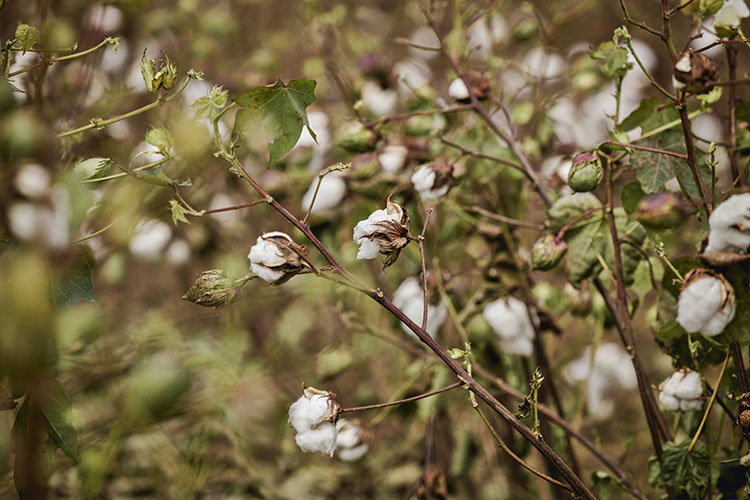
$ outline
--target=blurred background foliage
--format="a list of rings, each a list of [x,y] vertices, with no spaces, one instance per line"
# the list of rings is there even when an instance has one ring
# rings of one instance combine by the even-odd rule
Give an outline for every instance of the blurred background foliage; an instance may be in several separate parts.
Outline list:
[[[470,149],[509,159],[512,155],[471,115],[442,115],[387,123],[375,151],[355,154],[336,145],[337,128],[354,119],[353,106],[362,98],[366,81],[400,90],[391,114],[433,107],[447,101],[452,76],[444,60],[405,42],[434,47],[418,1],[5,0],[0,11],[0,39],[12,40],[20,23],[40,28],[39,50],[61,55],[90,48],[109,35],[120,37],[116,53],[109,44],[92,55],[45,65],[0,83],[0,498],[15,498],[31,479],[50,498],[414,499],[428,465],[437,464],[447,479],[448,498],[556,498],[556,495],[499,450],[460,389],[412,404],[360,414],[371,437],[370,452],[360,462],[300,453],[287,422],[288,405],[300,396],[302,382],[337,393],[345,408],[407,397],[452,383],[452,376],[423,353],[421,346],[365,296],[308,275],[271,288],[253,279],[235,304],[220,310],[201,308],[180,298],[203,269],[222,269],[240,279],[248,270],[247,251],[261,232],[281,229],[304,241],[269,205],[172,222],[168,204],[175,191],[128,176],[96,181],[124,171],[114,167],[89,177],[75,167],[87,158],[109,158],[115,166],[136,167],[159,159],[143,140],[151,126],[169,130],[174,155],[163,171],[172,179],[191,180],[179,193],[196,211],[250,202],[258,197],[215,156],[214,137],[190,105],[220,84],[232,98],[255,86],[296,78],[316,79],[316,101],[308,110],[320,143],[330,147],[298,147],[271,169],[265,168],[267,136],[249,139],[241,150],[249,170],[275,198],[301,216],[300,202],[318,168],[341,161],[353,163],[347,172],[348,197],[330,214],[313,214],[312,229],[346,267],[391,296],[402,280],[420,271],[416,244],[408,247],[396,265],[383,272],[378,261],[357,261],[352,227],[393,194],[408,208],[414,233],[422,227],[425,209],[408,182],[410,173],[382,173],[377,160],[385,144],[406,144],[411,166],[442,153],[455,162],[457,185],[437,209],[427,232],[427,264],[451,275],[445,291],[462,312],[477,362],[525,393],[532,361],[502,353],[481,313],[482,304],[520,288],[528,277],[515,258],[525,259],[538,231],[519,230],[467,210],[477,204],[495,213],[542,224],[546,214],[518,171],[447,148],[434,131]],[[563,191],[565,177],[554,172],[572,153],[606,137],[606,114],[614,105],[607,78],[587,54],[623,22],[616,3],[591,0],[554,2],[447,2],[440,22],[455,53],[484,44],[461,61],[484,72],[510,109],[523,149],[545,176]],[[564,366],[602,339],[617,342],[602,303],[565,286],[562,273],[533,273],[534,294],[553,320],[543,339],[567,417],[649,491],[644,463],[653,452],[635,390],[610,394],[617,411],[604,421],[586,413],[585,387],[562,378]],[[178,86],[189,68],[205,73],[205,81],[193,81],[179,98],[126,121],[58,140],[55,134],[144,106],[155,99],[145,90],[138,60],[168,56],[178,67]],[[640,351],[654,384],[671,371],[671,360],[655,348],[650,327],[657,323],[652,277],[646,264],[634,271],[634,291],[641,308],[636,312],[636,332],[646,347]],[[47,420],[60,422],[62,432],[20,444],[16,415],[36,404]],[[594,477],[601,499],[626,495],[581,446],[573,445],[586,481]],[[699,226],[661,234],[670,256],[692,255]],[[638,35],[643,50],[651,51],[653,73],[660,82],[671,78],[671,67],[658,41]],[[496,427],[521,457],[543,470],[546,464],[498,419]],[[654,2],[629,2],[639,19],[656,24],[661,18]],[[15,52],[6,75],[38,63],[38,52]],[[463,347],[450,319],[437,339],[446,347]],[[631,101],[654,95],[640,80],[625,88]],[[564,437],[555,426],[544,429],[547,440],[564,455]],[[415,75],[412,90],[397,82],[393,65]],[[691,29],[689,17],[675,25],[676,39],[683,41]],[[562,138],[556,123],[582,129]],[[355,105],[369,120],[381,113]],[[619,187],[634,178],[628,173],[617,180]]]

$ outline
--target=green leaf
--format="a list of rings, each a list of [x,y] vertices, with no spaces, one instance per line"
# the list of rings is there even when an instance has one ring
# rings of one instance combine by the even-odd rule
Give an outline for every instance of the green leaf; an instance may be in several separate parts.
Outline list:
[[[80,269],[75,273],[67,276],[58,282],[52,283],[51,289],[53,297],[53,301],[58,308],[74,307],[80,301],[91,302],[97,305],[99,304],[94,292],[93,287],[92,275],[90,269]]]
[[[38,29],[32,26],[25,24],[21,24],[16,28],[15,35],[16,40],[20,43],[24,53],[40,41],[40,34]]]
[[[739,121],[750,121],[750,100],[741,100],[737,106],[735,113],[736,119]]]
[[[626,212],[629,215],[633,214],[637,208],[639,202],[645,195],[638,182],[629,182],[623,186],[621,194],[621,200],[623,208]]]
[[[708,487],[711,470],[711,460],[704,442],[698,441],[692,451],[688,453],[691,440],[687,439],[678,444],[668,442],[664,444],[661,463],[655,455],[650,457],[648,483],[657,488],[671,489],[674,493],[684,492],[689,499],[697,499],[701,498],[705,488]]]
[[[236,133],[242,133],[251,128],[254,123],[261,122],[264,128],[273,138],[269,145],[269,157],[268,166],[275,163],[295,145],[300,136],[303,126],[306,126],[314,139],[316,137],[309,125],[306,112],[306,108],[315,101],[314,89],[317,83],[313,80],[291,80],[285,86],[279,78],[273,85],[256,87],[233,100],[243,108],[237,113],[234,129]]]
[[[602,62],[602,70],[607,77],[614,78],[622,78],[633,65],[628,62],[628,51],[626,48],[617,46],[613,41],[602,42],[596,49],[589,50],[589,56],[594,60]]]
[[[163,170],[163,165],[159,165],[150,169],[138,170],[128,167],[120,167],[129,175],[143,182],[150,184],[166,187],[188,187],[192,185],[191,179],[189,178],[183,180],[177,179],[173,179],[167,176]]]
[[[82,178],[80,179],[89,179],[105,173],[110,169],[114,162],[110,158],[96,157],[85,159],[78,161],[74,167],[74,172]]]
[[[172,150],[172,139],[168,131],[163,128],[152,127],[145,133],[145,139],[147,143],[157,148],[162,155],[170,158]]]
[[[224,107],[226,106],[228,98],[228,91],[224,90],[219,86],[214,86],[210,93],[206,96],[198,98],[193,104],[193,106],[196,110],[195,117],[197,119],[207,118],[213,120]]]
[[[184,207],[175,199],[171,199],[169,202],[172,219],[175,226],[179,222],[183,222],[187,224],[191,224],[190,223],[185,215],[191,213]]]
[[[635,110],[630,113],[619,125],[617,129],[624,131],[629,131],[634,129],[653,117],[656,112],[656,109],[660,102],[659,98],[652,98],[648,99],[644,99]]]

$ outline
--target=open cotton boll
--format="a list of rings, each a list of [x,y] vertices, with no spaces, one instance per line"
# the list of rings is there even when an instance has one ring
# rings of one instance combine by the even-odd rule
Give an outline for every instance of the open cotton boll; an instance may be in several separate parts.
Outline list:
[[[552,79],[562,77],[567,67],[565,59],[559,55],[548,51],[541,47],[535,47],[528,52],[521,65],[524,71],[534,78],[543,79]]]
[[[700,410],[704,404],[701,398],[703,390],[699,375],[696,371],[684,369],[672,373],[660,386],[659,400],[667,411],[683,411]]]
[[[317,426],[322,423],[334,419],[338,404],[329,392],[316,389],[308,386],[304,391],[302,396],[291,405],[289,409],[289,423],[294,427],[297,432],[305,432]]]
[[[449,96],[452,98],[460,101],[465,100],[470,98],[470,94],[464,82],[461,78],[455,78],[451,83],[449,87]]]
[[[713,23],[715,29],[728,28],[737,28],[740,26],[742,18],[750,17],[750,12],[744,0],[725,0],[722,6],[715,15]]]
[[[424,293],[422,287],[418,278],[413,276],[405,279],[400,285],[394,294],[392,302],[408,317],[417,324],[421,326],[424,309]],[[447,315],[447,308],[441,299],[437,304],[432,304],[428,303],[427,320],[425,329],[430,335],[434,336],[437,332],[445,320]],[[401,326],[404,331],[413,335],[413,333],[403,322]]]
[[[351,462],[358,460],[366,454],[369,449],[369,445],[364,441],[365,434],[361,427],[352,421],[344,419],[339,419],[336,425],[337,432],[336,441],[336,454],[342,460]]]
[[[41,203],[19,202],[11,204],[8,210],[8,219],[11,232],[21,240],[29,242],[36,242],[53,249],[63,249],[70,243],[69,229],[70,207],[69,198],[67,192],[61,189],[55,189],[51,196],[51,204]]]
[[[373,81],[367,81],[363,86],[361,93],[361,99],[368,111],[377,117],[385,116],[394,113],[397,107],[399,97],[396,89],[384,89],[377,83]]]
[[[746,252],[750,246],[750,193],[733,195],[722,203],[714,210],[709,219],[710,232],[705,252],[720,252],[724,251],[735,252]]]
[[[380,252],[385,255],[384,266],[386,267],[392,264],[398,257],[402,248],[408,244],[410,235],[409,228],[409,218],[401,205],[388,199],[385,209],[376,210],[365,220],[358,222],[353,231],[353,239],[360,247],[356,259],[375,259]]]
[[[603,343],[597,349],[592,363],[591,348],[587,346],[582,355],[567,365],[564,370],[564,376],[571,382],[587,382],[586,404],[589,415],[596,419],[605,419],[613,414],[615,407],[614,397],[620,390],[631,390],[637,386],[637,379],[629,356],[625,350],[617,344],[609,343]]]
[[[14,185],[17,191],[24,196],[31,199],[37,199],[46,196],[49,192],[51,184],[51,177],[49,171],[41,165],[34,163],[29,163],[22,166],[18,171],[14,179]]]
[[[721,276],[706,270],[695,269],[686,276],[678,302],[677,322],[689,333],[699,332],[708,337],[712,337],[721,333],[729,322],[734,318],[736,308],[734,294],[730,284]]]
[[[156,219],[140,221],[136,227],[136,233],[131,239],[128,246],[131,253],[136,256],[144,259],[151,260],[156,260],[171,238],[172,232],[170,226],[166,223]]]
[[[428,201],[436,200],[446,195],[452,186],[453,182],[453,166],[441,157],[432,162],[418,167],[411,178],[412,183],[415,189],[423,200]]]
[[[527,357],[533,353],[533,340],[535,333],[529,317],[526,305],[521,301],[513,297],[495,300],[485,307],[483,315],[499,339],[500,349],[509,354],[516,354]]]
[[[282,232],[275,231],[262,234],[257,238],[256,243],[250,250],[248,257],[251,262],[251,272],[258,277],[269,283],[276,284],[284,283],[303,269],[305,265],[301,257],[307,253],[306,247],[295,243],[290,236]]]
[[[378,156],[378,161],[384,172],[391,174],[395,174],[403,168],[408,154],[408,149],[405,145],[395,144],[386,146]]]
[[[320,453],[332,456],[336,449],[336,438],[337,434],[335,425],[329,422],[326,422],[313,429],[302,432],[298,432],[295,437],[295,441],[303,452],[314,453]]]
[[[322,178],[315,202],[311,211],[312,214],[319,214],[338,207],[346,195],[347,187],[344,178],[346,177],[340,172],[331,172]],[[312,201],[318,182],[318,177],[315,177],[307,191],[303,197],[301,205],[303,210],[308,210]]]

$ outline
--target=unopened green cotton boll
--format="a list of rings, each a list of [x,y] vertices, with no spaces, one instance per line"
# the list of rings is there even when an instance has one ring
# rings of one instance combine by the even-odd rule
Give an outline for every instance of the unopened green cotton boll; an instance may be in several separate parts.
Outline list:
[[[596,189],[601,181],[603,176],[603,169],[600,161],[598,157],[589,153],[579,153],[573,160],[572,166],[568,175],[568,183],[571,189],[575,192],[587,192]]]
[[[567,250],[567,244],[563,241],[557,241],[553,234],[548,234],[538,239],[533,245],[531,252],[531,259],[532,269],[541,270],[549,270],[557,266],[562,259]]]

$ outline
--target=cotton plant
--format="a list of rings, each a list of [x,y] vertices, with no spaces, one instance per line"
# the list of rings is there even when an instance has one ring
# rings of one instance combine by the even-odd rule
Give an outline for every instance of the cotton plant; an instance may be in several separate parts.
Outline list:
[[[677,309],[677,322],[689,333],[701,333],[707,337],[713,337],[721,333],[734,317],[736,312],[735,295],[732,286],[722,275],[707,269],[693,269],[685,277],[679,297]]]
[[[289,409],[289,422],[296,431],[295,441],[301,450],[308,453],[319,453],[328,455],[332,457],[336,451],[338,430],[336,422],[340,408],[334,393],[317,389],[313,387],[304,387],[303,395],[292,404]]]
[[[424,312],[424,292],[419,278],[412,276],[407,278],[402,282],[394,293],[392,302],[410,319],[416,323],[421,325]],[[430,335],[434,336],[439,330],[446,318],[447,314],[447,309],[441,298],[434,302],[430,302],[428,297],[427,314],[427,320],[425,329]],[[401,326],[404,331],[413,335],[413,333],[403,322]]]
[[[514,297],[500,298],[488,304],[484,309],[482,314],[498,338],[500,348],[503,352],[528,357],[532,355],[534,349],[533,342],[535,331],[529,317],[529,312],[525,303]]]
[[[173,233],[171,227],[167,223],[157,219],[146,219],[139,222],[136,227],[135,233],[128,243],[128,248],[131,254],[142,259],[154,261],[159,259],[163,251],[172,238]]]
[[[674,372],[659,385],[659,400],[667,411],[675,412],[679,411],[683,412],[699,410],[703,407],[703,398],[702,400],[703,389],[699,373],[688,369],[682,369]]]
[[[713,25],[718,34],[723,35],[730,35],[736,33],[740,26],[743,18],[750,17],[750,10],[744,0],[725,0],[723,4],[714,17]]]
[[[591,348],[587,346],[582,355],[567,365],[564,370],[564,376],[571,382],[586,382],[586,406],[588,414],[596,420],[604,420],[612,416],[616,407],[614,397],[623,390],[631,390],[637,387],[637,381],[630,357],[626,351],[618,345],[613,343],[603,343],[597,348],[592,360]]]
[[[440,158],[432,162],[419,166],[415,171],[411,177],[411,181],[415,189],[424,201],[432,201],[437,200],[445,196],[453,185],[453,165],[444,159]]]
[[[309,265],[304,261],[308,250],[303,246],[295,243],[288,234],[278,231],[264,233],[258,237],[255,244],[250,250],[248,257],[251,263],[250,269],[253,274],[270,284],[276,285],[284,283],[305,269]]]
[[[409,228],[409,218],[404,207],[388,198],[385,209],[376,210],[365,220],[358,222],[354,228],[353,235],[354,240],[360,247],[356,259],[374,259],[380,254],[384,255],[384,267],[388,267],[396,261],[401,251],[409,242],[412,237]]]

